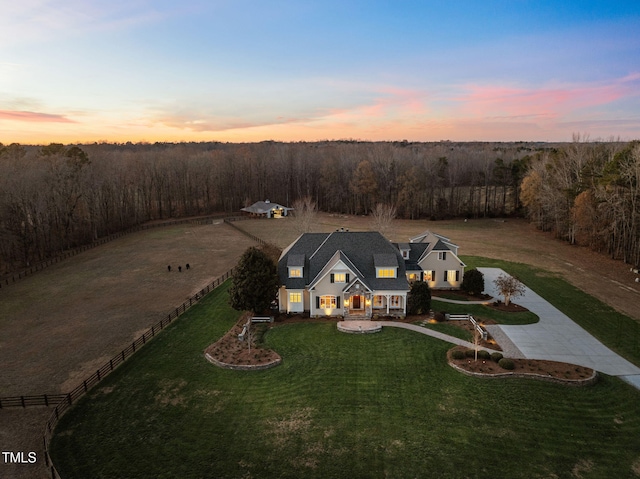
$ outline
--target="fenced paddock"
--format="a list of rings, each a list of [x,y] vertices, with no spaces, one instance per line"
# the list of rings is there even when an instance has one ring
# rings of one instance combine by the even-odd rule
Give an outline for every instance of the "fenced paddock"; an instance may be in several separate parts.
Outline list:
[[[45,463],[50,472],[52,479],[57,479],[61,477],[55,468],[49,455],[49,443],[56,425],[62,415],[80,398],[101,381],[119,365],[128,359],[176,319],[178,318],[192,306],[201,300],[210,292],[217,288],[233,275],[233,268],[202,289],[162,319],[101,367],[93,374],[86,378],[71,391],[63,395],[56,395],[57,404],[45,426],[43,437]]]

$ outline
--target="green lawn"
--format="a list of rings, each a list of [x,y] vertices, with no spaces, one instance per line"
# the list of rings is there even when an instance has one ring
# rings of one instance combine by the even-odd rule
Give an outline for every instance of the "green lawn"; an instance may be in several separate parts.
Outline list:
[[[539,317],[535,314],[529,311],[521,312],[509,312],[499,311],[483,305],[465,304],[458,304],[439,301],[433,296],[431,306],[434,311],[439,311],[454,314],[466,313],[471,314],[478,320],[489,319],[494,319],[498,324],[513,325],[519,325],[532,324],[539,321]]]
[[[616,378],[605,377],[593,387],[575,388],[527,380],[483,380],[464,376],[446,365],[445,354],[450,345],[410,331],[393,328],[371,335],[339,334],[333,323],[282,324],[269,331],[263,340],[285,358],[281,366],[262,372],[241,372],[218,369],[204,360],[203,349],[230,328],[237,316],[228,306],[224,287],[208,296],[106,379],[61,420],[51,448],[56,466],[64,479],[81,478],[387,478],[424,477],[435,478],[585,478],[640,477],[640,392]]]
[[[524,264],[471,256],[461,256],[468,269],[475,267],[494,267],[501,268],[507,272],[518,277],[522,282],[548,301],[595,337],[622,356],[635,364],[640,366],[640,323],[629,317],[616,311],[611,307],[571,285],[557,275]],[[514,302],[519,302],[515,297]]]

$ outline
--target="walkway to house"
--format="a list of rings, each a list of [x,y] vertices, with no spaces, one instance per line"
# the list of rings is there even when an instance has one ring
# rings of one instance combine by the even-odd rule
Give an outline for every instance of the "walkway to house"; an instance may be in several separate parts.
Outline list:
[[[517,303],[525,307],[539,316],[540,320],[535,324],[519,326],[507,325],[499,325],[487,326],[488,331],[503,348],[508,356],[564,362],[588,367],[612,376],[617,376],[640,389],[640,369],[608,348],[568,317],[526,286],[524,295],[517,298]],[[503,270],[496,268],[477,268],[484,274],[485,292],[496,298],[501,297],[494,286],[494,280],[501,274],[506,274]]]
[[[406,329],[430,336],[443,341],[473,349],[476,346],[472,343],[428,328],[413,324],[393,321],[386,321],[365,320],[361,321],[340,321],[337,326],[340,331],[354,333],[369,333],[378,332],[383,327],[393,327]],[[491,351],[495,351],[488,348],[482,348]]]

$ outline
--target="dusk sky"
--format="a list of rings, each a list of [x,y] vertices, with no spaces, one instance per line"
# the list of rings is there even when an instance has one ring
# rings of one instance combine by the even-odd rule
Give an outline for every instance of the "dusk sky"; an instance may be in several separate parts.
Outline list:
[[[0,0],[0,142],[31,144],[107,141],[287,141],[337,139],[435,141],[570,141],[574,132],[593,139],[640,139],[640,1],[423,1],[115,0]]]

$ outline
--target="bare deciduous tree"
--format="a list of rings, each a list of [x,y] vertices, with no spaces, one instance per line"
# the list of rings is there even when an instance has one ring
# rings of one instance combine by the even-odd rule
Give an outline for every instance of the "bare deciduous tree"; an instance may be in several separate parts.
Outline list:
[[[375,207],[371,212],[372,219],[371,226],[372,230],[380,232],[385,237],[390,230],[393,221],[396,217],[396,206],[386,205],[378,202]]]
[[[503,295],[504,299],[505,305],[509,306],[511,299],[523,295],[525,292],[525,287],[516,277],[508,275],[502,274],[494,281],[494,283],[499,292]]]
[[[308,196],[297,200],[293,204],[293,213],[292,217],[295,231],[301,234],[311,232],[315,223],[317,215],[317,203]]]

